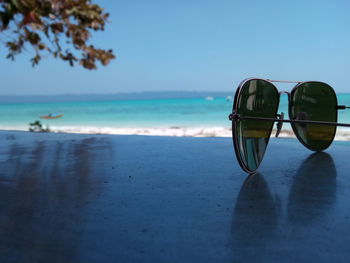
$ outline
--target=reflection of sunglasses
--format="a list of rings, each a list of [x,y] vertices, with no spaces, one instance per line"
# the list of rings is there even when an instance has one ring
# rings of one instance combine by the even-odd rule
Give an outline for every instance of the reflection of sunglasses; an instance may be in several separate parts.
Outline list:
[[[350,127],[350,124],[337,123],[338,111],[350,108],[343,105],[338,105],[336,95],[333,89],[327,84],[322,82],[314,81],[301,82],[297,81],[282,81],[253,78],[242,81],[237,90],[234,98],[233,111],[228,117],[232,122],[232,132],[233,142],[237,159],[242,169],[249,173],[254,173],[258,168],[263,158],[272,130],[274,122],[277,122],[277,127],[276,138],[281,130],[283,122],[291,123],[292,128],[296,136],[303,145],[309,149],[315,151],[322,151],[329,147],[333,140],[336,132],[336,126],[341,126]],[[289,109],[289,120],[284,119],[284,113],[277,114],[281,93],[288,93]],[[279,92],[271,82],[297,83],[291,92]]]

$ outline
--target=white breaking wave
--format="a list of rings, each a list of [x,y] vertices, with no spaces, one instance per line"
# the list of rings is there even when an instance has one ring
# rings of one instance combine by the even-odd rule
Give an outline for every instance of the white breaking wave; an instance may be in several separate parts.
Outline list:
[[[158,127],[152,128],[123,128],[101,127],[49,127],[54,132],[74,133],[93,134],[106,134],[129,135],[139,135],[162,136],[191,137],[232,137],[232,129],[225,127],[170,127],[162,128]],[[336,135],[335,140],[350,141],[350,129],[338,129]],[[278,137],[289,138],[296,138],[292,130],[282,130]],[[276,129],[274,129],[271,136],[275,136]]]
[[[123,128],[101,127],[49,127],[54,132],[80,133],[87,134],[107,134],[130,135],[143,135],[160,136],[195,137],[231,137],[231,129],[223,127],[185,127],[149,128]]]
[[[103,127],[92,127],[64,126],[51,126],[49,127],[52,132],[67,133],[90,134],[104,134],[127,135],[138,135],[161,136],[191,137],[232,137],[232,132],[231,128],[223,127],[165,127],[143,128],[125,128]],[[335,140],[346,141],[350,141],[350,129],[338,129],[336,135]],[[279,137],[286,138],[295,138],[293,131],[289,129],[281,130]],[[27,128],[17,127],[0,127],[0,129],[5,130],[27,130]],[[274,137],[276,130],[273,130],[271,136]]]

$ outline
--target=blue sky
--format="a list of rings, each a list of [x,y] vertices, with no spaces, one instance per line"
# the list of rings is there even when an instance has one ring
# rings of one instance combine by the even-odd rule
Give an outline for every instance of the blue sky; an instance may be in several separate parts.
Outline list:
[[[94,1],[101,4],[111,15],[106,31],[93,35],[92,41],[99,46],[113,49],[118,57],[107,67],[101,67],[96,71],[88,71],[78,67],[72,68],[60,61],[48,58],[42,61],[38,67],[32,68],[28,60],[30,53],[19,56],[14,63],[5,59],[6,51],[4,47],[0,48],[1,87],[0,94],[24,94],[106,93],[123,92],[180,90],[201,91],[234,91],[241,80],[247,77],[256,77],[293,80],[317,80],[329,83],[338,92],[350,92],[349,76],[350,62],[350,1],[345,0],[273,1],[244,0],[240,1],[195,1],[191,0],[161,1],[144,0],[112,1]]]

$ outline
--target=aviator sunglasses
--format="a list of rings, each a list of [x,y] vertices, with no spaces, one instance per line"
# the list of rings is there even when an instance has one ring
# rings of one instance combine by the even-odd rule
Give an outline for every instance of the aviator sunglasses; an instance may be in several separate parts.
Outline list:
[[[290,123],[293,131],[300,142],[307,148],[313,151],[323,151],[331,145],[335,136],[337,126],[350,127],[350,124],[337,123],[338,115],[338,110],[342,110],[349,109],[350,107],[338,104],[336,95],[332,87],[325,83],[317,81],[288,81],[251,78],[242,81],[236,90],[233,106],[233,110],[228,119],[232,122],[232,135],[234,147],[237,159],[243,170],[249,173],[255,173],[263,159],[264,154],[270,138],[274,123],[277,122],[277,126],[276,137],[278,137],[284,122]],[[285,92],[288,96],[288,107],[289,119],[284,119],[284,113],[277,114],[280,100],[280,96]],[[297,83],[290,93],[285,91],[279,92],[273,83],[275,82],[290,83]]]

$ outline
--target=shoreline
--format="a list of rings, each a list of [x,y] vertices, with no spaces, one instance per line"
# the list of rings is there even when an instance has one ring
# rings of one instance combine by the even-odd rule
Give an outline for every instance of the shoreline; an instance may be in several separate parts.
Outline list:
[[[74,127],[68,126],[56,127],[52,126],[54,127],[49,127],[51,133],[80,134],[100,134],[123,135],[163,136],[178,137],[222,137],[226,138],[228,137],[232,137],[232,132],[231,128],[223,127],[165,127],[143,128],[123,128],[101,127]],[[341,141],[350,141],[350,129],[338,129],[334,140]],[[283,129],[280,133],[279,137],[284,138],[296,138],[292,130],[290,129]],[[28,129],[5,128],[1,127],[0,131],[9,132],[25,131],[28,132]],[[274,137],[277,129],[273,129],[270,137]]]

